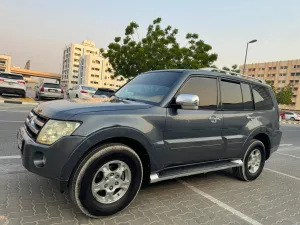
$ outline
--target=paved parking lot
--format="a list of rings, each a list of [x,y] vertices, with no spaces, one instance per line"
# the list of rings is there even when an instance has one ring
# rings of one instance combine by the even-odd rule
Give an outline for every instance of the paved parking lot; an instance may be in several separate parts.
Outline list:
[[[0,107],[0,224],[115,224],[123,225],[138,224],[176,224],[180,225],[187,224],[251,224],[255,225],[264,224],[280,224],[284,225],[295,224],[300,224],[300,125],[283,125],[282,129],[284,133],[280,149],[271,158],[267,163],[262,175],[255,182],[242,182],[232,177],[230,171],[223,171],[163,182],[143,187],[135,201],[125,210],[114,216],[96,220],[85,217],[76,209],[70,200],[67,193],[61,194],[52,181],[27,172],[20,163],[19,154],[15,140],[17,130],[22,124],[32,106],[3,104]]]

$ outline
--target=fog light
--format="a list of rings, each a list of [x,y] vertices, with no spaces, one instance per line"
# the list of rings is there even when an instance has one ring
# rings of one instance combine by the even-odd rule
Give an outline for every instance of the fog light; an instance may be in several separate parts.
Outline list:
[[[43,153],[41,152],[35,152],[35,153],[34,157],[33,162],[36,167],[40,168],[44,167],[46,163],[46,159]]]

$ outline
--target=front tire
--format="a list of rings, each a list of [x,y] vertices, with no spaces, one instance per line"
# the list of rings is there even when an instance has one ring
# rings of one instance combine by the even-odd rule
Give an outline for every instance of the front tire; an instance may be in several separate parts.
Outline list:
[[[251,141],[247,150],[245,153],[243,160],[243,166],[239,167],[233,168],[233,172],[236,177],[241,180],[247,181],[251,181],[256,179],[257,178],[258,178],[262,171],[265,163],[266,154],[265,153],[265,147],[263,143],[260,141],[255,139]]]
[[[291,121],[295,121],[295,118],[293,117],[290,118]]]
[[[97,218],[104,216],[109,216],[122,210],[132,202],[136,196],[141,186],[143,178],[143,167],[139,156],[130,148],[122,144],[108,144],[96,148],[89,153],[80,163],[76,169],[71,181],[70,190],[71,197],[73,201],[86,216]]]

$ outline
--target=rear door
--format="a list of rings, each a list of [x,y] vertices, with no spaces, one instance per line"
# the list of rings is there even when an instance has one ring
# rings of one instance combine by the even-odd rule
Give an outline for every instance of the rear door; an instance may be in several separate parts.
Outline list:
[[[224,121],[224,125],[222,131],[222,137],[224,141],[224,148],[225,158],[231,159],[232,158],[240,158],[241,151],[243,144],[248,136],[251,129],[254,125],[256,127],[257,122],[254,116],[254,104],[250,85],[247,83],[243,83],[231,80],[222,79],[220,83],[221,89],[221,98]]]

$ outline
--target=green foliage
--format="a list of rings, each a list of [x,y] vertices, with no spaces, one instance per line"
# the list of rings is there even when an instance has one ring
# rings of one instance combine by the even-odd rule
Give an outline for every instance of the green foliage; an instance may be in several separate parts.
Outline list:
[[[292,87],[291,85],[288,85],[286,86],[279,91],[276,95],[277,102],[280,104],[283,104],[288,105],[292,104],[292,98],[293,94]]]
[[[222,68],[222,70],[231,71],[231,72],[240,73],[240,69],[239,71],[238,66],[239,65],[235,64],[234,65],[233,64],[231,68],[225,67]]]
[[[272,81],[266,81],[267,84],[271,86],[273,91],[275,94],[278,104],[281,104],[288,105],[292,104],[292,98],[293,94],[292,87],[293,89],[292,85],[288,85],[283,88],[278,92],[275,89],[274,85]]]
[[[138,32],[139,25],[132,21],[125,29],[125,36],[123,39],[120,37],[116,37],[113,42],[109,44],[107,52],[102,49],[100,50],[104,57],[108,58],[111,68],[108,68],[108,72],[112,72],[114,77],[121,75],[125,78],[130,79],[143,72],[154,70],[169,69],[196,69],[213,66],[213,62],[217,61],[217,54],[213,53],[210,53],[212,47],[199,38],[199,35],[194,33],[188,33],[186,36],[187,44],[182,48],[175,38],[178,33],[178,29],[173,29],[170,25],[163,28],[161,25],[161,18],[157,18],[148,27],[146,35],[144,38],[140,39]]]

